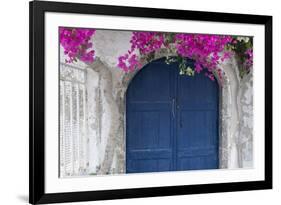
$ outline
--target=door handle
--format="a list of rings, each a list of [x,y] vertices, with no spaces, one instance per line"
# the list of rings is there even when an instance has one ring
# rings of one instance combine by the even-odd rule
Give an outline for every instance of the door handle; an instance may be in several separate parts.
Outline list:
[[[175,99],[173,99],[172,102],[172,115],[174,119],[175,117]]]

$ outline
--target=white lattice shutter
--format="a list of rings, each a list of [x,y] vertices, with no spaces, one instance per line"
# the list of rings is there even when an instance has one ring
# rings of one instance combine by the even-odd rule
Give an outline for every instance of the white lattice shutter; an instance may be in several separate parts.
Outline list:
[[[86,75],[86,70],[76,67],[68,65],[61,63],[60,66],[60,175],[61,177],[87,174],[88,166],[88,148],[87,125],[87,114],[86,110],[87,104],[87,93],[85,85]]]

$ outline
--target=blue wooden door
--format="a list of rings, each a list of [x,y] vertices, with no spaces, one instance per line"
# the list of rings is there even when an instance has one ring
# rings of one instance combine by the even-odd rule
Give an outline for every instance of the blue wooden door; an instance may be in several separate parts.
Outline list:
[[[189,170],[200,169],[212,169],[218,167],[218,88],[217,83],[211,81],[202,74],[191,77],[179,75],[178,64],[167,65],[163,58],[145,66],[134,78],[128,87],[126,99],[126,169],[127,173],[157,172],[164,171]]]

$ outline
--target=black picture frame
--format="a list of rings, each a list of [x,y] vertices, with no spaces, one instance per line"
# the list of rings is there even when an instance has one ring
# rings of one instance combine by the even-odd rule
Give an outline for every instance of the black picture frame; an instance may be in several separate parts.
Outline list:
[[[38,1],[34,1],[29,3],[30,20],[29,36],[30,50],[30,69],[29,73],[30,81],[29,89],[30,95],[29,120],[30,124],[29,163],[29,203],[36,204],[99,200],[162,196],[222,192],[253,190],[268,189],[272,189],[272,16],[237,14],[208,12],[145,8],[83,4],[54,2]],[[232,183],[204,184],[146,188],[122,189],[116,190],[76,192],[66,193],[45,193],[45,140],[45,82],[44,65],[45,61],[44,44],[45,37],[44,32],[45,19],[44,14],[48,12],[77,13],[117,16],[146,17],[154,18],[192,20],[216,22],[238,23],[257,24],[265,26],[265,128],[265,180],[261,181],[236,182]]]

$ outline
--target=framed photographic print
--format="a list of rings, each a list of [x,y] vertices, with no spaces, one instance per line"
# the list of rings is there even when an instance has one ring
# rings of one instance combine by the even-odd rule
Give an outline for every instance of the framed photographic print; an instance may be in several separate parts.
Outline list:
[[[30,203],[34,204],[161,196],[266,189],[272,188],[272,16],[267,16],[131,7],[33,1],[30,5]]]

